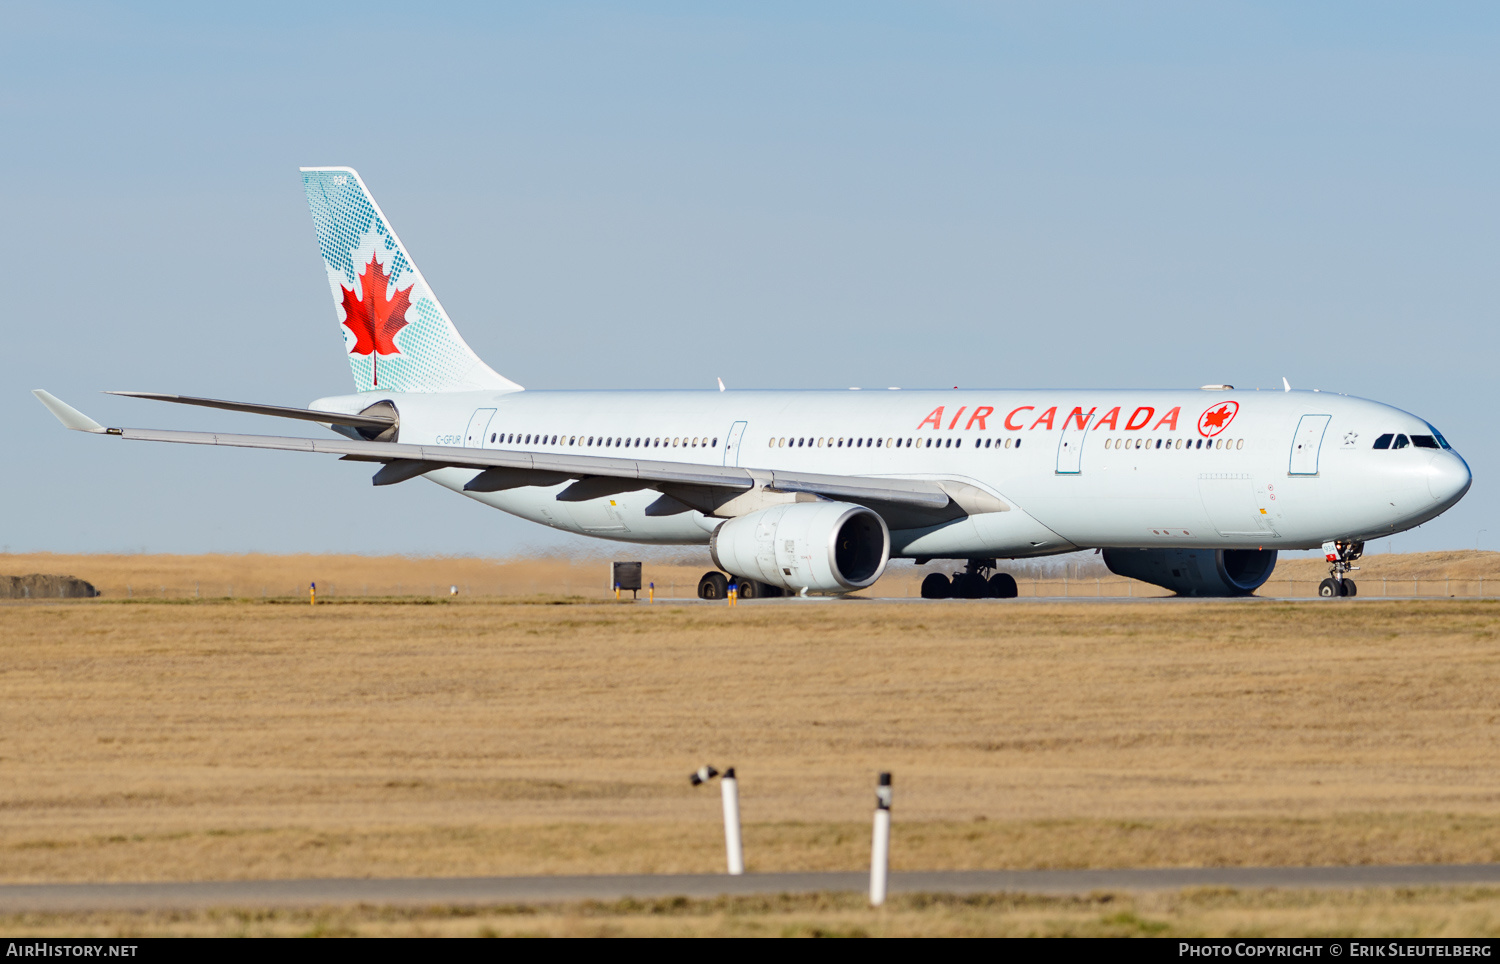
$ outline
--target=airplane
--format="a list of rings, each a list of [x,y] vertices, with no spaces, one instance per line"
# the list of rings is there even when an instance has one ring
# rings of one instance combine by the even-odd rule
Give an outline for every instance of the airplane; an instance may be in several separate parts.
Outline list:
[[[313,438],[106,427],[42,390],[34,394],[70,429],[126,439],[317,453],[378,465],[372,482],[381,487],[421,477],[490,507],[560,530],[609,540],[660,545],[707,545],[715,567],[700,579],[699,597],[724,599],[732,579],[741,598],[787,594],[846,594],[871,587],[894,559],[962,561],[954,577],[932,571],[921,584],[924,598],[1015,597],[1016,582],[997,562],[1096,548],[1111,571],[1189,596],[1249,596],[1269,579],[1280,551],[1323,548],[1330,573],[1318,589],[1323,597],[1356,596],[1352,572],[1366,541],[1414,528],[1456,505],[1472,484],[1469,467],[1437,429],[1416,415],[1374,401],[1319,390],[1238,391],[1228,385],[1156,390],[733,391],[529,391],[487,366],[466,344],[356,171],[345,167],[302,168],[303,180],[356,391],[317,399],[305,408],[146,392],[116,394],[319,423],[335,435]]]

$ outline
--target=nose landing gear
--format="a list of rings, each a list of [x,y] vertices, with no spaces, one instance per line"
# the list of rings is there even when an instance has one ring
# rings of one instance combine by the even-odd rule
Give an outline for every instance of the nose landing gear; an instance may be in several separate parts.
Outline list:
[[[1340,540],[1326,543],[1322,547],[1329,565],[1330,577],[1322,581],[1319,586],[1319,596],[1326,598],[1340,597],[1351,598],[1357,596],[1357,587],[1354,581],[1346,577],[1346,573],[1360,568],[1351,564],[1361,557],[1364,545],[1363,541],[1349,541]]]
[[[941,573],[931,573],[924,578],[921,588],[921,598],[935,599],[950,598],[970,599],[991,598],[1015,598],[1019,592],[1013,576],[993,571],[997,562],[993,559],[970,559],[963,571],[954,574],[951,581]]]

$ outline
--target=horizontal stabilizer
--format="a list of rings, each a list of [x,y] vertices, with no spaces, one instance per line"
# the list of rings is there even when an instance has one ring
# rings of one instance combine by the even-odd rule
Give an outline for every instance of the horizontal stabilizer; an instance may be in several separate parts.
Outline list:
[[[343,425],[359,428],[383,429],[393,426],[396,422],[395,417],[369,414],[351,415],[340,413],[265,404],[233,401],[159,393],[123,391],[111,391],[106,394],[155,400],[272,416]]]
[[[95,421],[44,390],[37,389],[32,392],[56,418],[68,429],[96,434],[105,434],[107,429]]]

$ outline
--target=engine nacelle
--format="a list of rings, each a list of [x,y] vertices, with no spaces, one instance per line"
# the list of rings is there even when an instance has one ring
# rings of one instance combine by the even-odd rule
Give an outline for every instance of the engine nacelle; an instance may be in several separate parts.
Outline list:
[[[863,589],[874,583],[883,573],[889,559],[890,537],[883,518],[868,508],[844,502],[811,502],[776,506],[728,520],[716,529],[709,544],[714,563],[725,572],[794,591],[841,593]]]
[[[1103,549],[1103,560],[1112,573],[1163,587],[1183,596],[1218,597],[1250,595],[1270,578],[1277,560],[1277,550],[1195,549]]]

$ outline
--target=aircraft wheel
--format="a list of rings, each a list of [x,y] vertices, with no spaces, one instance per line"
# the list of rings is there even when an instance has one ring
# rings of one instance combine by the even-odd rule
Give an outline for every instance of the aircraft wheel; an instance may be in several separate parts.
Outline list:
[[[987,587],[982,577],[974,573],[956,573],[952,581],[952,594],[953,598],[972,599],[982,598]]]
[[[990,577],[987,584],[988,594],[991,598],[1016,598],[1018,594],[1018,588],[1014,577],[1005,573],[996,573]]]
[[[1347,578],[1341,581],[1342,585],[1342,596],[1354,598],[1357,594],[1357,587],[1354,581]]]
[[[706,572],[700,580],[698,588],[698,595],[700,599],[711,600],[721,600],[727,598],[728,579],[723,573],[716,571]]]
[[[921,597],[927,599],[942,599],[949,598],[952,594],[952,587],[948,577],[940,573],[930,573],[924,579],[921,585]]]
[[[763,585],[749,579],[737,578],[738,590],[738,599],[750,599],[761,598],[763,594]]]
[[[1327,578],[1320,583],[1319,588],[1319,596],[1325,598],[1336,598],[1342,595],[1339,581],[1332,578]]]

